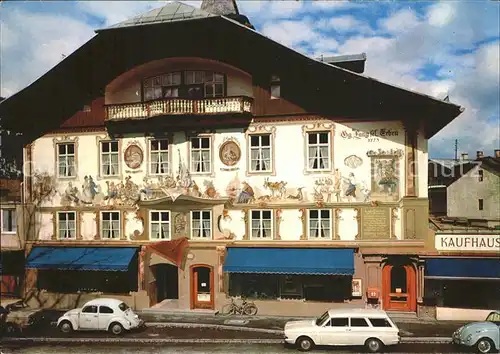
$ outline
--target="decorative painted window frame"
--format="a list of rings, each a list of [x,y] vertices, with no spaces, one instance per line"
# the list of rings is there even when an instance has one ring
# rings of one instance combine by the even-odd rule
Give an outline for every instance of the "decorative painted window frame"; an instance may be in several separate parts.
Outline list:
[[[148,234],[149,232],[148,239],[151,241],[168,241],[172,240],[172,227],[173,222],[172,218],[173,214],[171,210],[161,209],[152,209],[148,211],[148,226],[147,224],[148,230]],[[151,215],[155,212],[160,212],[158,213],[164,212],[168,212],[169,216],[169,237],[167,238],[152,238],[151,225],[152,227],[152,219]]]
[[[145,160],[146,164],[146,170],[145,174],[147,177],[154,178],[154,177],[172,175],[174,170],[173,167],[173,133],[168,133],[170,134],[150,136],[146,137],[145,141],[146,147],[146,156]],[[169,171],[165,174],[153,174],[150,172],[151,158],[151,140],[161,140],[163,139],[168,140],[168,155]]]
[[[124,214],[123,211],[114,209],[109,209],[111,210],[100,210],[99,213],[98,236],[100,240],[103,240],[111,242],[123,240],[127,240],[125,233],[126,219]],[[105,212],[109,212],[114,213],[112,212],[118,213],[120,218],[119,221],[120,228],[119,237],[117,238],[104,238],[103,235],[103,213],[107,213]]]
[[[191,175],[198,176],[215,177],[215,145],[214,132],[206,131],[208,132],[199,132],[193,131],[186,134],[187,148],[187,156],[186,161],[187,167]],[[196,172],[191,170],[191,138],[210,138],[210,146],[211,170],[208,172]]]
[[[55,175],[57,179],[66,180],[74,180],[78,178],[78,166],[79,168],[78,159],[78,147],[79,137],[77,136],[73,137],[65,135],[63,136],[57,136],[53,138],[54,162],[54,168]],[[74,144],[74,160],[75,176],[59,176],[58,155],[58,146],[62,144]]]
[[[78,211],[72,210],[60,210],[55,212],[54,221],[55,219],[55,230],[54,234],[56,239],[59,241],[69,241],[69,242],[77,240],[82,239],[81,233],[80,218],[80,214]],[[61,238],[60,236],[59,223],[59,218],[61,213],[71,213],[75,214],[75,237],[73,238]]]
[[[309,209],[306,209],[305,231],[307,236],[307,240],[312,241],[330,241],[334,239],[336,232],[336,228],[334,228],[334,222],[335,214],[334,210],[333,210],[329,208],[313,208]],[[330,237],[328,238],[323,238],[319,237],[315,238],[311,237],[310,232],[310,212],[314,210],[318,210],[316,211],[321,212],[322,210],[326,210],[329,211],[330,215],[329,221],[330,225]]]
[[[246,154],[246,176],[257,176],[261,175],[272,176],[276,176],[276,160],[275,156],[276,144],[276,126],[263,124],[258,124],[256,125],[250,125],[247,129],[245,133],[246,147],[245,156]],[[252,135],[270,135],[271,159],[271,171],[251,171],[250,167],[251,165],[251,157],[250,159],[251,149],[250,140]]]
[[[188,215],[189,215],[189,220],[188,224],[189,230],[189,236],[190,240],[195,241],[210,241],[214,239],[214,214],[212,209],[198,209],[194,210],[191,210]],[[211,226],[210,233],[210,237],[204,238],[206,237],[193,237],[193,229],[192,225],[193,221],[193,212],[207,212],[207,210],[210,214],[210,228]]]
[[[306,175],[313,175],[330,174],[335,170],[334,163],[334,147],[335,125],[333,122],[314,122],[302,126],[302,131],[304,148],[303,150],[304,166],[303,173]],[[329,133],[330,149],[329,148],[330,158],[330,168],[323,170],[313,170],[309,169],[308,162],[308,133],[318,133],[321,132],[325,132]]]
[[[245,221],[246,225],[246,233],[245,235],[247,240],[262,242],[279,239],[277,236],[278,234],[277,216],[275,210],[276,209],[264,208],[254,208],[246,210],[247,216]],[[271,238],[252,238],[252,217],[251,215],[252,211],[271,211]],[[279,220],[281,223],[281,213],[280,211]]]
[[[123,180],[123,163],[122,158],[123,160],[122,151],[122,140],[118,138],[119,139],[114,139],[107,135],[101,135],[96,137],[97,155],[98,153],[97,164],[97,170],[98,172],[95,179],[99,180],[112,179],[116,179]],[[106,142],[110,142],[113,141],[118,141],[118,167],[119,171],[118,175],[106,176],[102,175],[101,162],[101,143]]]

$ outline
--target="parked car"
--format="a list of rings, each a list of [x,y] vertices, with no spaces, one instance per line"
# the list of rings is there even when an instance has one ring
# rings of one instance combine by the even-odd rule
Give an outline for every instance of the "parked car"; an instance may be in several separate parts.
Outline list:
[[[116,335],[120,335],[126,330],[130,330],[141,327],[143,323],[139,316],[132,311],[129,306],[120,300],[108,298],[98,298],[85,303],[83,307],[71,310],[65,313],[58,319],[57,324],[58,328],[64,333],[68,333],[72,331],[87,330],[97,330],[108,331]]]
[[[28,307],[24,304],[22,299],[2,299],[0,306],[0,334],[11,335],[21,332],[33,327],[39,323],[40,318],[39,314],[41,310]]]
[[[494,311],[489,314],[483,322],[475,322],[469,323],[461,327],[454,332],[452,338],[454,344],[467,347],[475,348],[478,353],[491,353],[500,350],[500,311]]]
[[[381,351],[384,346],[395,345],[400,343],[400,336],[398,327],[394,324],[385,311],[372,309],[345,309],[341,310],[333,309],[326,312],[317,319],[294,321],[287,322],[284,329],[285,339],[285,343],[297,346],[300,351],[310,351],[315,345],[328,346],[365,346],[369,352],[375,353]]]

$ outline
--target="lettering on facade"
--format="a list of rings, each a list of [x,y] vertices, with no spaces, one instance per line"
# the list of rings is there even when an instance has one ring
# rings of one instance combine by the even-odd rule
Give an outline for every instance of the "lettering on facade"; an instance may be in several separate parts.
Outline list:
[[[484,235],[448,234],[437,234],[435,237],[435,249],[442,251],[488,251],[500,253],[500,235],[491,234],[489,235]]]
[[[355,140],[367,139],[368,142],[375,142],[379,141],[379,138],[395,137],[399,136],[399,131],[393,129],[381,128],[379,129],[374,129],[363,131],[355,129],[350,130],[344,130],[340,132],[340,136],[344,139]]]
[[[378,207],[373,207],[369,208],[362,208],[361,221],[362,239],[386,239],[390,238],[390,208]]]

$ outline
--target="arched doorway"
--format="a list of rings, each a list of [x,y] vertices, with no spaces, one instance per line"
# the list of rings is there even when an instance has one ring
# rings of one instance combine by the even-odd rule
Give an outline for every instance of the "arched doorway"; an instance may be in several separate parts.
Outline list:
[[[214,309],[214,278],[213,267],[208,265],[199,264],[190,266],[191,292],[191,309]]]
[[[383,290],[382,298],[383,302],[383,309],[391,311],[416,311],[416,272],[414,266],[410,264],[399,263],[393,264],[387,263],[384,267],[382,272]]]

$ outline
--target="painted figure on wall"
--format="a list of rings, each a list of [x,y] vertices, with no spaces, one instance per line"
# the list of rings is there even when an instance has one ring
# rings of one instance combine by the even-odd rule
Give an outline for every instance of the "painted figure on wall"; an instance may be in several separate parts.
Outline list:
[[[255,200],[255,196],[253,188],[245,181],[243,182],[242,183],[242,190],[238,197],[237,202],[245,204],[250,203]]]
[[[226,193],[230,200],[232,201],[236,200],[238,196],[238,192],[240,188],[240,181],[238,177],[238,175],[236,172],[235,176],[230,182],[226,188]]]
[[[91,176],[89,175],[84,177],[84,182],[82,186],[83,201],[86,203],[91,203],[93,202],[95,197],[98,193],[98,187]]]
[[[78,196],[79,192],[77,187],[74,187],[71,181],[70,181],[67,186],[64,192],[62,200],[63,204],[68,205],[74,204],[78,204],[80,202],[80,198]]]
[[[346,191],[345,190],[345,195],[346,197],[350,197],[356,200],[356,180],[354,175],[355,174],[351,172],[345,180],[346,184],[348,185]]]
[[[398,178],[399,171],[397,157],[393,156],[385,156],[383,157],[372,157],[372,195],[376,195],[378,199],[385,200],[398,200],[399,196],[399,176]]]

